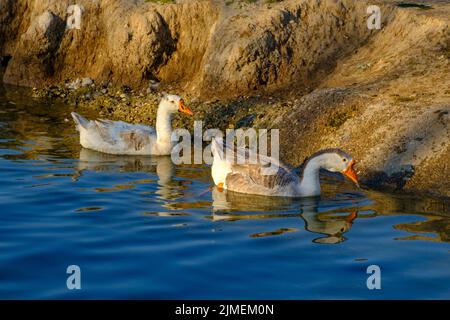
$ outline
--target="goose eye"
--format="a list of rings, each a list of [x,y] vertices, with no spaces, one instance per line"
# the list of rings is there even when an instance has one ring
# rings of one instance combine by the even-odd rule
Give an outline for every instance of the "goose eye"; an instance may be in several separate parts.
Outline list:
[[[347,162],[347,159],[345,158],[344,157],[343,162]]]

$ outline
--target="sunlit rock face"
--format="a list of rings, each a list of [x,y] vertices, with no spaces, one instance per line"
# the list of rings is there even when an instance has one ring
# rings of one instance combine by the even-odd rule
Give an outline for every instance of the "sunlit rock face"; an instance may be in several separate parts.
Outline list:
[[[22,0],[3,4],[5,13],[1,17],[9,23],[1,32],[11,34],[1,50],[14,56],[4,78],[5,82],[31,86],[58,81],[68,78],[88,76],[97,81],[108,80],[134,86],[147,85],[150,79],[156,79],[162,82],[176,83],[193,94],[206,96],[212,92],[221,96],[236,96],[260,90],[275,90],[298,83],[299,89],[313,84],[313,73],[317,68],[327,70],[335,66],[334,57],[361,45],[372,33],[366,28],[365,5],[357,1],[284,1],[274,4],[259,3],[251,5],[233,4],[205,1],[186,1],[176,4],[156,4],[151,1],[126,1],[120,0],[100,1],[82,0],[77,3],[80,9],[79,28],[63,28],[61,22],[74,22],[74,11],[68,11],[71,1],[38,1]],[[34,68],[26,72],[20,68],[27,60],[35,60],[35,67],[46,72],[36,72]]]
[[[18,85],[31,86],[38,85],[44,82],[54,74],[54,67],[53,62],[57,48],[59,44],[64,31],[64,21],[60,18],[49,11],[46,11],[35,18],[28,28],[26,32],[22,34],[18,40],[18,43],[12,55],[12,59],[8,64],[4,77],[5,82]]]

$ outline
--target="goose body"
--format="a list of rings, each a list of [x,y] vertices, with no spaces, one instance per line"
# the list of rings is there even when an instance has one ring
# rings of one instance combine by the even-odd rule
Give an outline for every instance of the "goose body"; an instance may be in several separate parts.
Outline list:
[[[320,169],[324,169],[335,172],[340,171],[357,184],[357,176],[353,168],[355,162],[350,155],[339,149],[328,149],[318,152],[305,160],[303,167],[303,172],[299,176],[291,167],[280,162],[276,159],[266,156],[258,155],[258,161],[256,164],[247,162],[243,164],[238,164],[235,158],[229,159],[226,155],[227,152],[233,152],[233,147],[224,144],[219,140],[213,139],[211,151],[212,149],[213,154],[212,175],[214,182],[218,187],[237,192],[268,196],[291,197],[300,197],[317,196],[321,194],[319,174]],[[272,174],[267,174],[266,170],[270,165],[275,166],[275,169]],[[249,151],[245,150],[237,150],[237,154],[242,153],[248,155]]]
[[[116,121],[99,119],[95,120],[89,120],[74,112],[70,113],[76,123],[76,127],[80,134],[80,144],[85,148],[111,154],[126,155],[170,155],[172,148],[171,136],[172,132],[171,117],[174,112],[183,112],[192,115],[192,111],[185,105],[183,99],[175,95],[167,95],[162,98],[157,111],[156,129],[150,126],[139,124],[132,124],[121,121]]]

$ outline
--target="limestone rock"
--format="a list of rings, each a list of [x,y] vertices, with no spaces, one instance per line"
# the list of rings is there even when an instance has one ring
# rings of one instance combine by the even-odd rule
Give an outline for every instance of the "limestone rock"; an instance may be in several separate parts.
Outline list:
[[[34,86],[39,84],[46,80],[54,74],[54,67],[53,62],[55,51],[60,43],[61,37],[64,30],[64,24],[63,20],[49,11],[45,11],[32,22],[26,32],[20,36],[19,42],[4,75],[4,81],[12,84],[28,86]]]

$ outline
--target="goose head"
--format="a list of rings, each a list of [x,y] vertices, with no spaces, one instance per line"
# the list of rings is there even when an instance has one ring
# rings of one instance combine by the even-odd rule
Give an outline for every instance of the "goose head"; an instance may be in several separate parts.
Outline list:
[[[352,156],[338,148],[332,149],[326,149],[318,152],[314,154],[305,161],[310,162],[317,164],[315,165],[321,168],[333,172],[339,172],[348,178],[358,186],[358,178],[356,173],[354,167],[356,163]]]
[[[193,115],[193,113],[190,108],[186,105],[184,101],[180,96],[171,94],[165,94],[162,98],[159,107],[159,109],[167,113],[174,113],[178,112],[187,114],[189,115]]]

